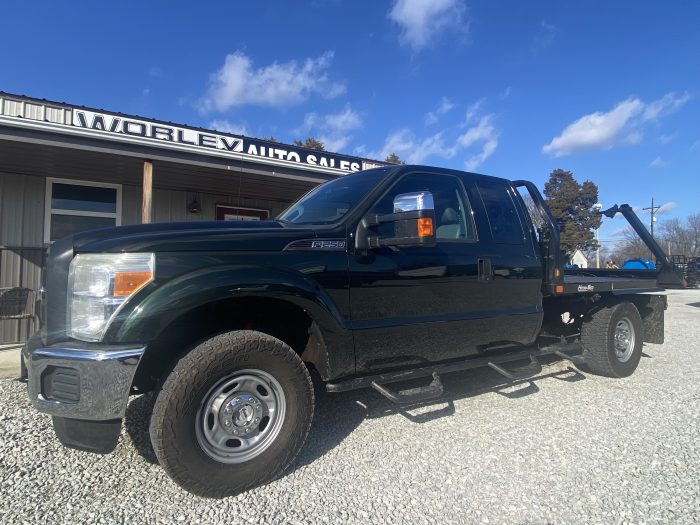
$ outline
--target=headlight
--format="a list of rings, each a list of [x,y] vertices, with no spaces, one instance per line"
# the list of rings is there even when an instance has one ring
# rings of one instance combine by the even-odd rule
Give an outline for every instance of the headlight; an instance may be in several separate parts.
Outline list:
[[[76,339],[88,341],[97,341],[102,338],[111,320],[126,300],[144,286],[153,280],[154,270],[154,253],[125,253],[123,254],[79,254],[71,262],[69,274],[68,308],[69,312],[69,335]]]

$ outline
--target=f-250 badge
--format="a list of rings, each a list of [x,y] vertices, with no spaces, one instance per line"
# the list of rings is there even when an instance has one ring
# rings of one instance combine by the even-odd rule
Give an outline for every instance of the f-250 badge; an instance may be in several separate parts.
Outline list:
[[[313,249],[345,249],[346,240],[316,240],[312,242],[311,247]]]

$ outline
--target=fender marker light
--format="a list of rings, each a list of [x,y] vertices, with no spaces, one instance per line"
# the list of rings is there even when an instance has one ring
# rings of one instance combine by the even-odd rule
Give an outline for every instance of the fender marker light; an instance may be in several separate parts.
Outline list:
[[[116,272],[114,278],[114,290],[113,294],[116,296],[128,296],[132,294],[144,285],[148,283],[153,277],[152,272],[144,271],[133,271],[131,272]]]

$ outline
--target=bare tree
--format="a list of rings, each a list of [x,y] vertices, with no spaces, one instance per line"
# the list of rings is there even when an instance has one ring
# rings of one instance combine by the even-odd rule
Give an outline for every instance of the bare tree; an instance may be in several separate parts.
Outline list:
[[[650,250],[642,240],[632,228],[628,226],[621,235],[622,239],[611,252],[609,260],[612,260],[621,266],[627,260],[644,258],[651,259],[652,255]]]
[[[685,223],[677,218],[671,219],[664,222],[661,226],[661,235],[665,244],[664,249],[670,248],[671,254],[691,256],[696,256],[700,255],[700,214],[693,214],[686,218]]]

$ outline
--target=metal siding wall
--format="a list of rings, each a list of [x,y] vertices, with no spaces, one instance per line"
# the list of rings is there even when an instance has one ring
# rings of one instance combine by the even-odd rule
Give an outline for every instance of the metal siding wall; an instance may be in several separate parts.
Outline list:
[[[43,106],[37,104],[26,102],[25,105],[24,118],[32,119],[37,120],[43,120]]]
[[[39,176],[21,175],[13,173],[0,172],[0,287],[23,286],[38,290],[40,286],[40,274],[45,252],[43,245],[43,233],[46,178]],[[215,220],[215,205],[220,204],[270,210],[270,217],[274,216],[286,207],[286,203],[228,195],[156,188],[154,189],[153,210],[154,222],[197,221]],[[141,186],[122,184],[122,225],[139,224],[141,220]],[[22,340],[29,332],[29,321],[0,321],[0,344]],[[195,196],[203,211],[198,214],[192,214],[187,211],[188,204]],[[92,180],[101,178],[93,175]]]
[[[45,189],[45,178],[5,173],[0,173],[0,287],[22,286],[38,290],[40,286],[40,277],[42,262],[44,257],[43,232]],[[25,338],[30,327],[28,321],[0,321],[0,344],[18,341]]]
[[[141,224],[142,187],[128,185],[122,185],[122,219],[121,224],[126,225]]]
[[[8,99],[4,99],[3,114],[9,116],[17,117],[18,116],[22,116],[22,102],[20,101],[12,100]]]

